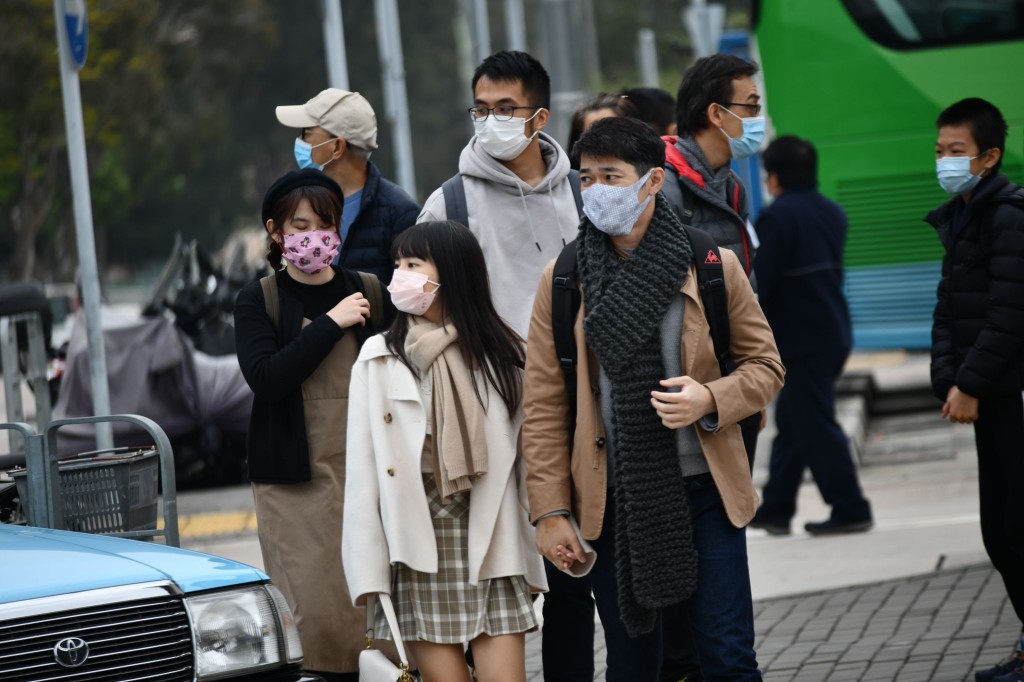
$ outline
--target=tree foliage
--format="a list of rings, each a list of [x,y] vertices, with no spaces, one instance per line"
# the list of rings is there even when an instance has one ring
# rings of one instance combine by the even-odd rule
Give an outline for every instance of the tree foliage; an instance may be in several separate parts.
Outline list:
[[[257,229],[262,192],[278,175],[294,167],[291,131],[276,123],[274,106],[304,102],[327,85],[320,3],[313,0],[88,0],[89,56],[80,76],[94,222],[101,270],[106,276],[161,260],[169,252],[176,232],[213,249],[238,228]],[[0,4],[0,250],[0,270],[10,278],[69,279],[77,264],[52,0],[3,0]],[[458,16],[463,0],[398,0],[419,200],[457,170],[458,155],[472,131],[464,112],[472,99],[466,72],[476,65],[460,58]],[[636,84],[635,36],[637,28],[655,26],[664,86],[673,91],[690,57],[680,13],[686,0],[593,0],[602,82],[615,89]],[[386,177],[394,177],[394,138],[383,100],[373,1],[342,0],[350,88],[362,92],[377,110],[380,150],[372,157]],[[539,25],[544,21],[545,0],[525,0],[529,51],[542,56]],[[505,48],[504,0],[488,0],[493,50]],[[750,0],[726,0],[734,19]]]

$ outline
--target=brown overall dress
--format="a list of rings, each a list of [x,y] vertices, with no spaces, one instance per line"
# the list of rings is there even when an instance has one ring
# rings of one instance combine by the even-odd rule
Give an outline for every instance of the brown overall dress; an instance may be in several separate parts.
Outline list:
[[[356,334],[352,331],[345,334],[310,377],[301,384],[311,473],[310,482],[295,484],[253,484],[259,537],[265,570],[284,595],[295,616],[305,657],[304,667],[309,670],[333,672],[357,672],[358,653],[365,647],[365,610],[352,605],[341,561],[342,512],[345,483],[345,452],[350,371],[358,355]]]

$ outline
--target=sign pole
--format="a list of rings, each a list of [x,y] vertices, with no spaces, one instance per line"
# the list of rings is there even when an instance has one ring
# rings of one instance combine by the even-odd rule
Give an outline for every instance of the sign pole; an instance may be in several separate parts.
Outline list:
[[[64,109],[78,253],[81,276],[83,305],[87,327],[93,412],[95,416],[110,416],[109,390],[100,312],[100,293],[93,224],[79,81],[77,71],[85,61],[87,34],[87,18],[84,0],[54,0],[55,21],[58,40],[62,96]],[[98,449],[110,448],[113,444],[111,423],[96,424],[96,444]]]

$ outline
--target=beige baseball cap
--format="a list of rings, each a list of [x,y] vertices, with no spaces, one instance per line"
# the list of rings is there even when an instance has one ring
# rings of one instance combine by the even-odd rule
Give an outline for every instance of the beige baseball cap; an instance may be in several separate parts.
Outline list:
[[[280,123],[291,128],[302,128],[321,127],[330,133],[343,138],[349,143],[357,147],[369,150],[377,150],[377,128],[374,110],[366,99],[359,93],[328,87],[303,105],[276,106],[275,113]]]

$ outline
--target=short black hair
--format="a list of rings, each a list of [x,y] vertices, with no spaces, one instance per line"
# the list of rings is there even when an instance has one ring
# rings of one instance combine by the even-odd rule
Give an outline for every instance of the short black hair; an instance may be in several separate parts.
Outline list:
[[[636,117],[649,125],[657,132],[662,135],[668,134],[669,127],[676,122],[676,102],[672,95],[663,89],[650,87],[641,87],[624,90],[621,94],[626,97],[633,106],[636,112]]]
[[[752,77],[760,71],[757,64],[733,55],[723,54],[716,54],[697,60],[686,72],[679,88],[676,99],[676,114],[679,133],[694,135],[710,126],[706,110],[712,103],[722,103],[731,101],[733,94],[733,81],[740,78]]]
[[[776,174],[782,190],[790,190],[817,187],[817,153],[813,144],[808,140],[792,135],[784,135],[773,140],[762,154],[762,161],[766,172]]]
[[[609,157],[624,161],[632,165],[640,176],[657,167],[663,167],[665,163],[665,142],[647,125],[638,119],[614,117],[597,121],[582,135],[572,150],[573,156],[578,160],[584,155],[595,157]]]
[[[1006,121],[1000,110],[993,104],[981,98],[965,98],[951,105],[940,113],[936,121],[936,128],[951,126],[967,126],[979,148],[979,154],[993,148],[1001,150],[1000,159],[993,168],[993,172],[997,172],[1001,165],[1008,129]]]
[[[471,84],[473,93],[481,76],[497,82],[519,82],[525,94],[532,99],[530,104],[550,109],[551,88],[549,75],[541,63],[529,54],[521,51],[504,50],[494,53],[483,60],[474,72]]]

